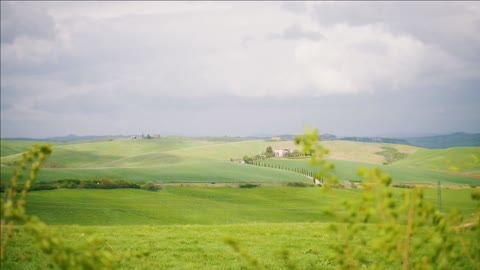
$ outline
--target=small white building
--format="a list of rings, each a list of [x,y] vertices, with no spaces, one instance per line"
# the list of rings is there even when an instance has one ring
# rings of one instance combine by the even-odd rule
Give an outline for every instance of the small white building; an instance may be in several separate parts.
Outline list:
[[[276,149],[274,150],[275,156],[276,157],[282,157],[286,154],[288,153],[292,153],[294,151],[291,149]]]

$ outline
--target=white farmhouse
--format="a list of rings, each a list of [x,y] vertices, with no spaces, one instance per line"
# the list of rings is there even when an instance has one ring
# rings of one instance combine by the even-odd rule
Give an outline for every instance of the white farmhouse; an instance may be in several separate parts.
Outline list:
[[[286,154],[288,153],[292,153],[294,151],[291,149],[276,149],[274,150],[275,156],[276,157],[282,157]]]

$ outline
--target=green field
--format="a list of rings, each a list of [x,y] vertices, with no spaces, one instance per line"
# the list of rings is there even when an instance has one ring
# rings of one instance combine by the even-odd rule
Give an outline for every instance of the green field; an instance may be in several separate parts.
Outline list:
[[[329,244],[338,239],[335,235],[327,231],[328,224],[314,223],[260,223],[244,225],[188,225],[154,226],[143,225],[129,226],[52,226],[52,229],[70,243],[75,244],[76,241],[83,240],[90,235],[95,235],[102,238],[105,242],[104,247],[114,251],[115,255],[122,258],[119,264],[115,269],[238,269],[255,269],[223,242],[228,237],[238,240],[242,247],[269,269],[285,269],[285,264],[280,255],[281,250],[288,249],[291,257],[295,258],[297,269],[334,269],[335,261],[332,252],[327,250]],[[8,260],[2,264],[2,269],[51,269],[51,259],[40,252],[37,246],[32,244],[32,239],[20,231],[17,239],[7,252]],[[130,253],[148,251],[148,256],[139,258],[130,255]],[[373,253],[372,258],[378,259]]]
[[[131,226],[52,226],[52,230],[63,237],[64,241],[73,245],[91,235],[95,235],[103,240],[102,248],[110,250],[120,259],[115,269],[254,269],[259,269],[251,265],[228,245],[223,242],[227,238],[236,240],[242,250],[258,260],[259,264],[266,269],[287,269],[282,252],[288,251],[290,264],[297,269],[336,269],[337,264],[335,258],[334,252],[330,249],[331,245],[340,240],[339,236],[328,229],[329,224],[319,223],[259,223],[244,225],[213,225]],[[40,252],[36,246],[32,244],[32,238],[19,231],[17,240],[7,252],[8,260],[2,264],[2,269],[52,269],[50,258]],[[371,264],[382,265],[382,269],[399,269],[400,265],[390,265],[385,262],[385,258],[366,248],[363,253],[368,257],[368,261],[363,265],[367,270]],[[375,235],[373,228],[367,231],[366,235]],[[147,256],[132,256],[132,254],[147,253]],[[465,266],[461,269],[476,269],[470,266]]]
[[[153,181],[161,184],[163,190],[155,192],[133,189],[63,189],[29,192],[26,210],[51,225],[52,230],[72,245],[92,235],[104,239],[102,249],[110,250],[121,260],[115,269],[254,269],[249,263],[223,241],[226,237],[236,240],[242,248],[268,269],[286,269],[281,250],[288,251],[297,269],[335,269],[336,263],[331,246],[339,241],[340,236],[327,229],[336,219],[326,214],[325,210],[339,211],[344,200],[352,203],[360,199],[361,189],[350,188],[347,180],[360,180],[357,174],[358,167],[379,167],[385,172],[393,176],[394,182],[443,184],[441,210],[445,213],[455,207],[467,221],[475,210],[470,188],[457,188],[453,185],[478,185],[478,147],[431,150],[401,145],[337,141],[327,141],[322,144],[331,151],[327,157],[335,166],[334,173],[347,188],[324,191],[318,187],[298,188],[285,186],[291,182],[311,183],[312,179],[296,170],[315,171],[306,159],[273,158],[261,161],[270,167],[243,164],[229,160],[261,154],[268,145],[274,148],[296,148],[291,141],[246,140],[223,138],[199,138],[168,137],[154,140],[136,140],[122,139],[53,144],[53,153],[39,173],[37,181],[46,182],[66,179],[97,180],[101,178],[119,179],[140,183]],[[42,253],[19,225],[14,240],[7,250],[7,258],[2,264],[2,269],[51,269],[51,259]],[[15,163],[32,142],[1,141],[1,179],[9,179],[13,172]],[[366,266],[385,262],[385,258],[368,249]],[[425,188],[425,198],[433,205],[437,206],[437,189]],[[401,194],[409,189],[393,188],[394,197],[400,200]],[[238,188],[239,183],[258,183],[257,188]],[[375,236],[373,225],[369,225],[364,234]],[[135,257],[132,253],[148,253],[145,257]],[[384,263],[385,269],[397,269],[398,265],[388,267]]]
[[[85,180],[95,180],[101,178],[120,179],[140,183],[151,181],[162,183],[167,182],[223,182],[227,183],[240,182],[263,182],[267,183],[306,182],[311,181],[301,174],[285,170],[246,165],[230,161],[230,159],[240,159],[246,155],[252,156],[260,154],[265,151],[266,147],[299,149],[290,141],[244,140],[237,138],[205,138],[165,137],[160,139],[142,140],[120,139],[76,142],[72,143],[53,143],[53,155],[46,162],[38,180],[46,182],[69,178]],[[335,172],[341,181],[358,180],[357,169],[361,166],[368,167],[379,166],[384,171],[392,175],[396,182],[421,183],[434,183],[475,185],[479,183],[480,171],[480,147],[467,147],[436,150],[430,150],[404,145],[342,141],[326,141],[321,143],[330,151],[327,157],[336,165]],[[19,159],[22,152],[28,149],[32,142],[1,140],[1,175],[3,179],[9,179],[13,172],[15,161]],[[272,159],[266,163],[281,165],[292,169],[301,168],[311,169],[306,160]],[[388,161],[389,165],[382,165]]]
[[[159,192],[151,192],[140,190],[125,189],[109,190],[67,190],[63,189],[48,191],[30,192],[27,210],[31,213],[40,217],[49,224],[62,225],[178,225],[196,224],[207,225],[213,224],[266,223],[299,222],[323,222],[332,221],[323,212],[332,207],[340,206],[341,202],[355,200],[362,191],[358,189],[343,189],[324,192],[319,188],[269,187],[261,187],[248,189],[228,187],[190,187],[168,186]],[[470,197],[471,189],[458,189],[454,190],[444,189],[442,197],[442,204],[444,209],[457,208],[463,215],[473,212],[475,204]],[[436,189],[425,189],[425,196],[432,204],[436,204]],[[399,197],[405,189],[393,189]]]
[[[361,167],[369,168],[378,167],[384,172],[392,176],[394,182],[399,183],[431,183],[436,184],[438,180],[443,184],[454,185],[461,184],[476,185],[480,184],[480,180],[472,176],[453,174],[453,172],[424,169],[420,167],[408,166],[404,166],[395,164],[391,165],[379,165],[349,161],[335,160],[328,160],[335,165],[333,172],[341,182],[352,180],[357,181],[363,180],[358,175],[358,168]],[[297,168],[304,169],[310,172],[314,172],[318,169],[310,165],[309,159],[270,159],[265,161],[260,162],[260,164],[269,164],[278,166],[287,170]]]
[[[433,150],[427,149],[423,149],[413,154],[407,158],[396,163],[397,165],[420,168],[442,171],[446,171],[462,173],[468,173],[474,175],[480,176],[480,147],[457,147],[455,148],[439,149]]]
[[[338,241],[340,236],[329,230],[329,223],[335,221],[323,213],[326,208],[337,209],[344,200],[353,201],[359,198],[360,189],[341,189],[324,192],[319,188],[265,187],[249,189],[218,187],[169,187],[157,192],[125,189],[121,190],[60,190],[33,192],[28,195],[28,211],[50,224],[52,230],[64,240],[72,245],[92,235],[105,241],[101,247],[112,251],[120,260],[117,269],[256,269],[224,243],[225,238],[234,239],[247,252],[268,269],[285,269],[281,254],[281,250],[287,250],[297,269],[334,269],[336,264],[331,245]],[[50,269],[51,259],[42,253],[29,236],[19,226],[14,240],[7,250],[7,260],[1,265],[7,269]],[[475,204],[470,198],[471,189],[443,189],[442,209],[446,212],[454,206],[463,216],[468,217],[474,210]],[[366,249],[369,259],[368,264],[382,263],[384,258]],[[436,204],[436,189],[424,189],[428,203]],[[129,254],[146,252],[148,256],[138,258]],[[393,189],[397,197],[406,189]],[[367,235],[376,233],[373,228],[366,231]],[[395,269],[394,265],[385,268]]]
[[[277,182],[282,183],[294,181],[309,181],[307,177],[291,172],[257,167],[224,161],[200,161],[196,162],[188,162],[156,167],[134,168],[77,168],[57,169],[47,168],[42,170],[39,174],[38,181],[47,182],[62,179],[72,178],[86,180],[97,180],[104,177],[111,179],[119,179],[142,183],[146,181],[163,182],[217,182],[221,183],[226,182]],[[7,171],[11,168],[3,168],[2,175],[10,175],[12,171]]]

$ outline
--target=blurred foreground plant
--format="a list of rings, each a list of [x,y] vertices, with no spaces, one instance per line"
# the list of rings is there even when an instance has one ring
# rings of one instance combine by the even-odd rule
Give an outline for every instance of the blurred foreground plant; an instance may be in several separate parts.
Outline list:
[[[390,176],[382,173],[378,168],[368,169],[360,168],[358,172],[364,179],[362,183],[363,190],[360,201],[344,201],[340,208],[332,209],[328,212],[336,217],[338,222],[331,225],[332,230],[339,233],[340,239],[333,247],[336,254],[336,268],[341,269],[355,269],[365,267],[376,269],[390,268],[397,269],[480,269],[480,231],[479,227],[480,213],[480,190],[473,189],[472,199],[478,200],[477,207],[470,220],[466,222],[455,210],[447,214],[442,213],[425,200],[422,189],[417,187],[403,191],[401,198],[395,198],[391,186],[392,180]],[[311,163],[321,168],[317,175],[326,177],[331,185],[336,183],[336,178],[329,172],[333,168],[329,163],[322,159],[324,154],[329,153],[320,145],[317,129],[307,129],[304,136],[297,136],[296,143],[302,145],[303,151],[312,153]],[[372,251],[382,259],[377,263],[370,258],[371,254],[365,250]],[[373,226],[374,234],[363,233]]]
[[[338,234],[339,240],[331,246],[335,253],[335,264],[337,269],[448,269],[480,269],[480,189],[473,189],[472,199],[477,201],[477,206],[468,222],[454,210],[447,214],[441,212],[425,200],[422,189],[416,187],[404,190],[401,196],[395,195],[391,186],[392,180],[390,176],[382,173],[378,168],[369,169],[359,168],[359,175],[363,177],[361,198],[357,201],[344,201],[343,204],[327,211],[331,215],[337,218],[337,222],[331,224],[332,231]],[[323,158],[328,152],[319,142],[320,138],[316,129],[307,128],[304,135],[297,136],[294,142],[302,146],[302,152],[311,155],[310,163],[320,168],[314,176],[318,179],[325,179],[325,191],[338,184],[337,178],[332,174],[333,165]],[[230,238],[226,243],[248,260],[252,266],[259,267],[258,260],[239,248],[237,243]],[[286,263],[286,268],[291,269],[296,268],[290,264]]]
[[[38,145],[31,148],[28,152],[24,153],[7,190],[6,198],[1,198],[1,222],[0,226],[1,244],[0,248],[1,262],[6,259],[6,250],[10,241],[13,241],[15,232],[16,225],[23,225],[26,230],[31,234],[38,243],[43,252],[50,255],[55,265],[61,269],[113,269],[117,261],[110,250],[103,248],[101,241],[92,237],[87,238],[85,242],[80,243],[76,246],[69,246],[58,236],[53,233],[46,224],[36,217],[29,215],[26,211],[26,197],[29,190],[33,185],[39,170],[43,162],[52,152],[50,146],[46,145]],[[27,178],[20,192],[16,191],[25,173],[28,173]]]

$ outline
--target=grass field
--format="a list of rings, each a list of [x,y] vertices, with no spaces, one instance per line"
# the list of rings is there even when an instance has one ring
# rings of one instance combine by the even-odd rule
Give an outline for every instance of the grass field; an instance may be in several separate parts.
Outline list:
[[[230,158],[241,158],[245,155],[253,156],[262,153],[269,144],[274,148],[294,148],[292,142],[219,138],[198,138],[169,137],[156,140],[111,140],[53,144],[53,154],[39,173],[37,181],[45,182],[68,178],[94,180],[104,177],[141,183],[147,181],[162,183],[162,190],[158,192],[130,189],[99,190],[85,189],[63,189],[30,192],[27,201],[27,211],[52,225],[52,230],[73,245],[80,240],[93,235],[104,240],[103,249],[111,250],[121,260],[115,269],[255,269],[223,242],[226,237],[237,240],[240,246],[268,269],[286,269],[281,250],[288,250],[297,269],[334,269],[336,264],[331,246],[339,241],[339,235],[331,232],[327,227],[336,220],[324,212],[328,209],[338,210],[343,201],[354,202],[360,198],[361,189],[335,189],[326,193],[317,187],[297,188],[284,186],[289,182],[312,182],[309,177],[286,169],[294,167],[312,171],[307,159],[269,159],[264,161],[278,168],[272,168],[229,162]],[[393,176],[394,182],[423,183],[461,184],[478,185],[477,164],[469,165],[469,154],[477,155],[478,148],[427,150],[408,146],[353,142],[328,141],[323,144],[330,149],[329,159],[335,164],[334,172],[341,181],[358,180],[357,171],[360,166],[371,168],[377,166]],[[20,225],[15,238],[7,250],[7,258],[2,264],[2,269],[52,269],[50,258],[40,252]],[[456,208],[463,217],[470,218],[476,206],[470,197],[471,189],[443,188],[442,193],[442,212],[448,212],[450,208]],[[2,141],[1,177],[7,179],[12,175],[14,162],[31,143]],[[382,262],[386,259],[367,249],[368,257],[365,267]],[[425,188],[425,198],[433,205],[437,205],[437,189]],[[257,188],[238,188],[238,183],[260,183]],[[406,189],[394,188],[394,195],[397,199]],[[135,257],[132,253],[149,253],[146,257]],[[364,232],[367,236],[376,234],[373,228]],[[384,264],[386,270],[399,267]],[[391,165],[382,165],[388,158]],[[451,166],[459,167],[453,172]]]
[[[345,200],[355,200],[360,193],[360,189],[333,190],[329,192],[324,192],[319,188],[269,187],[263,187],[248,189],[224,187],[188,187],[168,186],[159,192],[151,192],[140,190],[125,189],[111,190],[59,190],[32,192],[29,195],[28,211],[50,224],[61,225],[159,225],[200,224],[204,225],[215,224],[231,224],[264,222],[269,223],[294,222],[326,222],[332,220],[323,213],[327,208],[338,206]],[[467,215],[474,210],[475,205],[470,197],[471,189],[444,189],[442,196],[442,204],[445,210],[456,207],[460,213]],[[425,189],[425,196],[432,204],[436,205],[436,189]],[[394,189],[397,195],[401,194],[405,189]]]
[[[343,200],[352,201],[359,197],[359,189],[333,190],[324,194],[320,188],[264,187],[251,189],[191,187],[166,187],[161,192],[152,192],[137,190],[62,190],[31,192],[28,199],[28,211],[51,224],[51,229],[71,245],[92,235],[103,240],[102,248],[110,250],[120,259],[117,269],[256,269],[224,243],[225,238],[235,239],[244,251],[255,257],[268,269],[285,269],[285,263],[282,258],[282,251],[287,250],[297,269],[334,269],[336,264],[333,251],[329,248],[339,240],[339,236],[328,229],[331,218],[324,215],[323,210],[330,207],[337,208]],[[7,248],[7,260],[2,263],[2,269],[51,269],[51,259],[42,253],[22,228],[18,226],[15,241]],[[454,206],[467,218],[476,206],[470,198],[471,189],[444,189],[442,209],[446,212]],[[382,263],[384,258],[369,250],[364,250],[369,255],[365,267],[374,263]],[[425,189],[425,195],[428,201],[435,204],[436,189]],[[147,257],[135,257],[132,253],[147,253]],[[399,195],[405,189],[394,189],[394,194]],[[373,228],[366,231],[367,236],[375,234]],[[398,266],[384,265],[385,269],[394,269]]]
[[[143,225],[131,226],[53,226],[53,230],[69,242],[73,243],[88,236],[93,234],[105,240],[104,248],[112,250],[121,260],[116,269],[255,269],[223,242],[226,237],[231,237],[239,241],[240,245],[269,269],[285,269],[285,264],[281,258],[280,251],[288,248],[291,257],[295,258],[298,269],[333,269],[335,264],[333,254],[326,251],[329,244],[337,239],[334,234],[328,233],[326,224],[315,224],[287,223],[281,224],[263,223],[244,225],[196,225],[154,226]],[[2,265],[2,269],[51,269],[51,259],[39,251],[38,247],[32,244],[32,239],[20,232],[17,241],[7,251],[8,260]],[[148,251],[147,257],[136,258],[129,253]]]
[[[458,147],[456,148],[439,149],[433,150],[427,149],[423,149],[413,154],[407,158],[399,161],[395,164],[404,166],[428,169],[432,170],[447,171],[465,173],[471,173],[472,175],[476,175],[480,177],[480,147]]]
[[[358,181],[362,179],[357,173],[359,167],[371,168],[378,167],[384,172],[392,176],[394,182],[401,183],[431,183],[435,184],[439,181],[443,184],[457,184],[476,185],[480,184],[480,180],[471,176],[459,175],[448,172],[426,169],[419,167],[404,166],[395,164],[391,165],[377,165],[373,164],[338,160],[330,160],[335,166],[333,173],[337,176],[340,181],[347,181],[351,180]],[[261,164],[265,163],[287,168],[297,168],[304,169],[311,172],[315,172],[317,168],[310,165],[309,159],[270,159],[261,162]]]
[[[257,182],[282,183],[294,181],[310,181],[304,176],[296,173],[268,168],[256,167],[243,164],[226,161],[199,161],[195,162],[187,162],[153,167],[131,168],[114,167],[100,168],[45,168],[41,170],[38,176],[38,181],[43,182],[53,181],[59,179],[70,179],[97,180],[103,177],[111,179],[118,179],[141,183],[148,181],[161,182],[231,182]],[[13,172],[13,167],[2,167],[2,178],[8,179]]]

